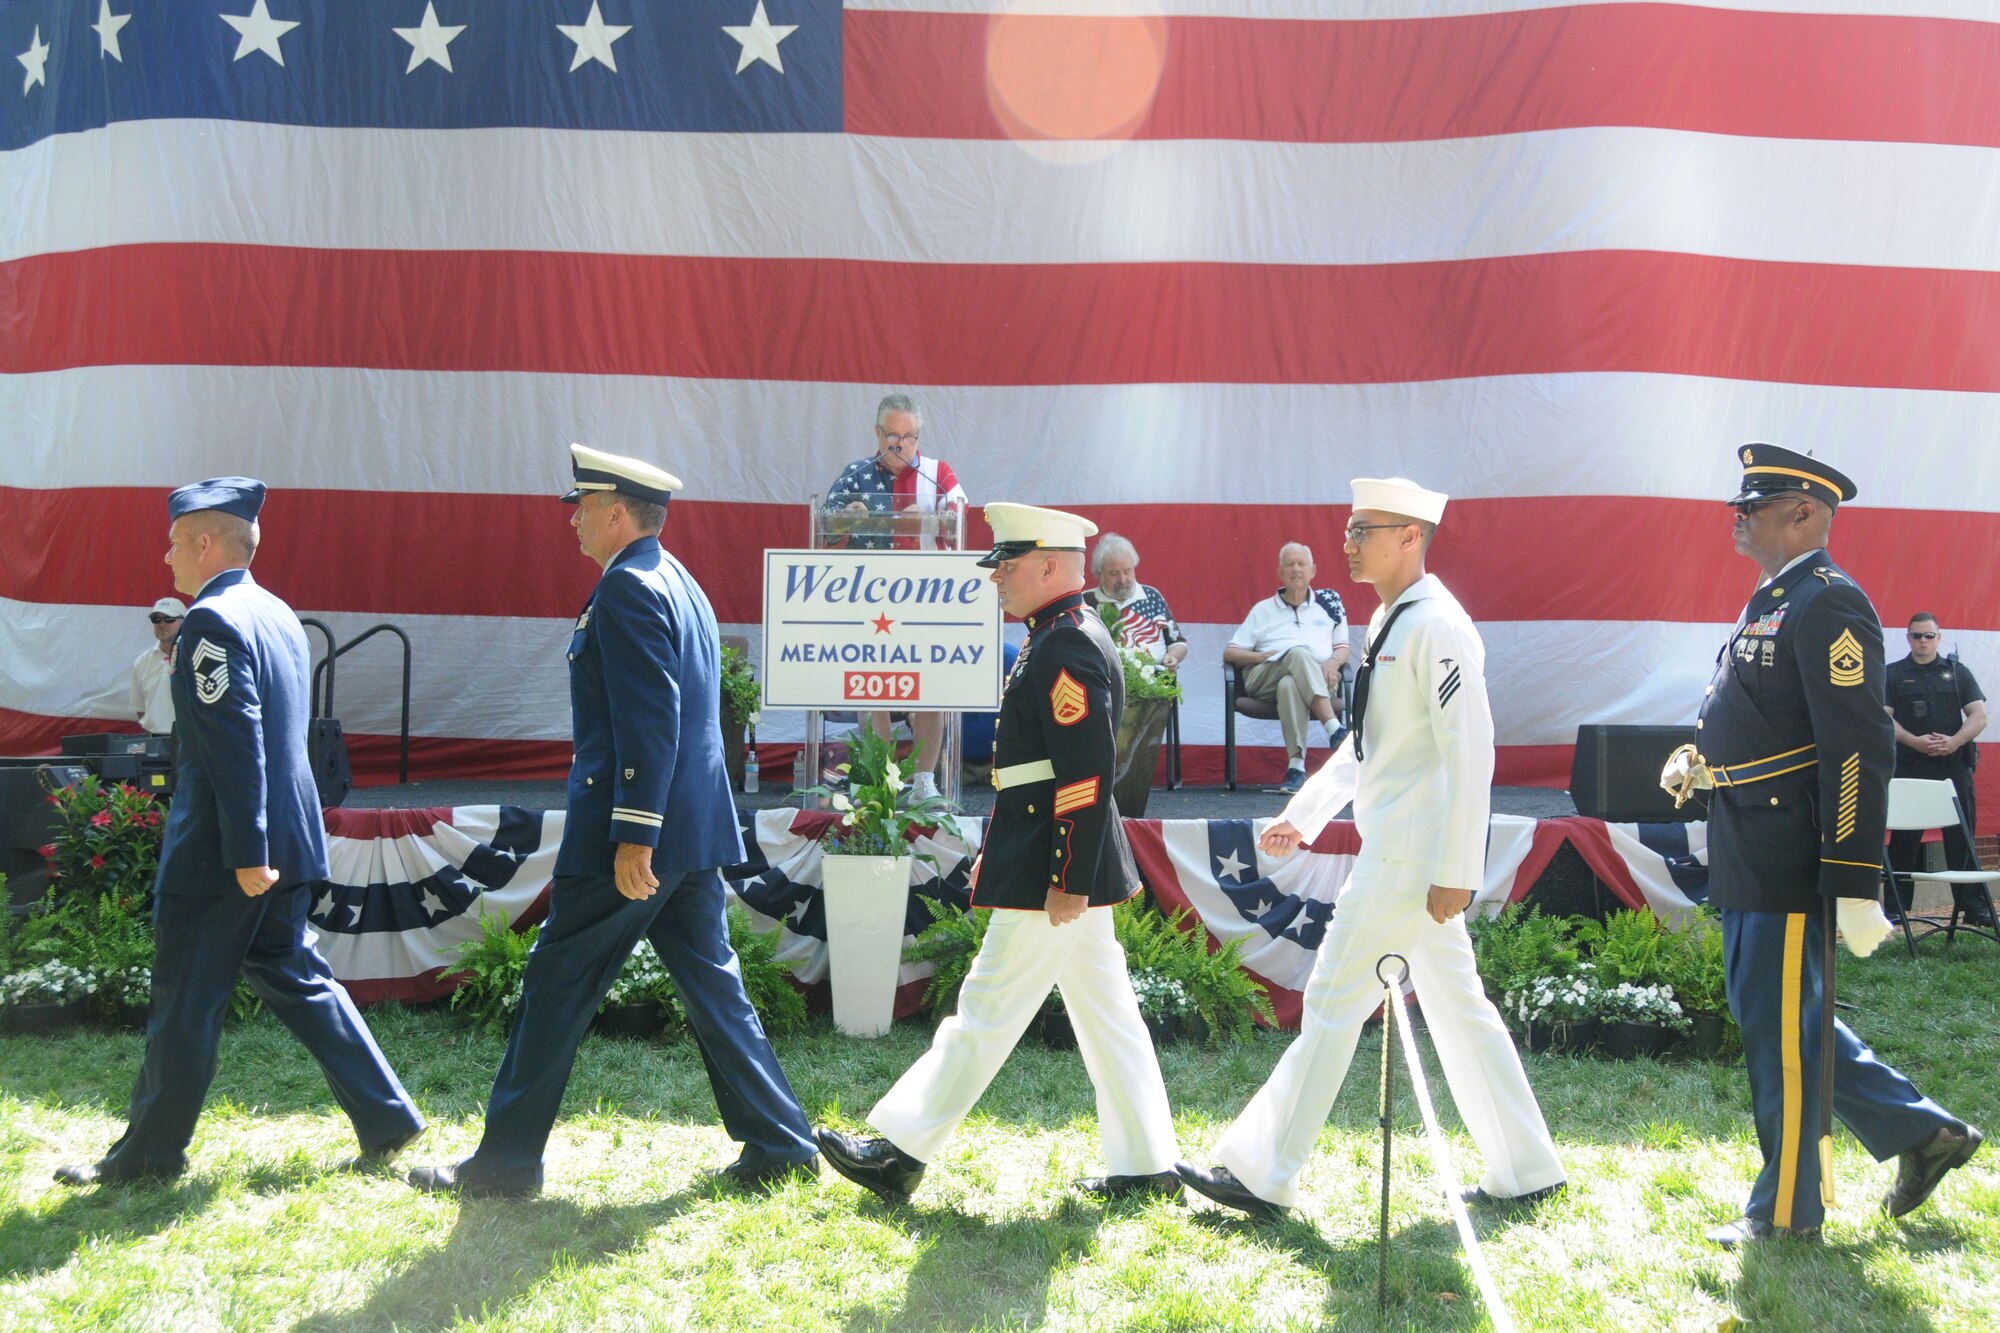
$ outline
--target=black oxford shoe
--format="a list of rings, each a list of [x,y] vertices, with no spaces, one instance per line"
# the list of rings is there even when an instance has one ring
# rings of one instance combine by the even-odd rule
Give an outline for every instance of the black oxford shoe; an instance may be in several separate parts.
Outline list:
[[[1147,1196],[1176,1201],[1184,1200],[1184,1189],[1180,1178],[1173,1170],[1151,1174],[1113,1175],[1082,1178],[1076,1183],[1079,1191],[1103,1200],[1112,1201],[1138,1196]]]
[[[410,1187],[423,1192],[451,1194],[472,1198],[528,1199],[539,1192],[538,1186],[504,1186],[475,1179],[462,1179],[457,1167],[449,1165],[412,1168],[405,1177]]]
[[[59,1166],[54,1173],[54,1178],[59,1184],[77,1188],[101,1185],[120,1185],[141,1182],[159,1182],[173,1179],[179,1175],[180,1171],[156,1167],[123,1168],[112,1167],[99,1163],[68,1164]]]
[[[1289,1210],[1285,1207],[1263,1199],[1240,1182],[1227,1167],[1220,1166],[1207,1170],[1182,1161],[1176,1165],[1175,1173],[1184,1184],[1218,1204],[1241,1211],[1258,1220],[1275,1220],[1283,1218]]]
[[[815,1130],[815,1137],[825,1161],[840,1174],[891,1204],[906,1203],[921,1181],[926,1165],[900,1149],[884,1137],[865,1138],[822,1127]]]
[[[1820,1227],[1800,1228],[1780,1228],[1770,1222],[1745,1216],[1724,1225],[1710,1229],[1705,1234],[1707,1240],[1726,1249],[1733,1249],[1745,1244],[1781,1240],[1792,1240],[1817,1244],[1821,1239]]]
[[[769,1190],[790,1182],[813,1183],[819,1178],[819,1158],[815,1156],[802,1162],[777,1159],[752,1164],[741,1158],[727,1166],[712,1172],[710,1178],[717,1183],[740,1189],[755,1191]]]
[[[1900,1154],[1897,1179],[1881,1205],[1891,1217],[1902,1217],[1924,1203],[1948,1172],[1967,1163],[1984,1140],[1980,1130],[1966,1125],[1961,1131],[1943,1126],[1926,1144]]]
[[[1558,1182],[1549,1186],[1514,1196],[1493,1195],[1477,1185],[1464,1187],[1460,1191],[1460,1197],[1469,1207],[1514,1212],[1530,1210],[1561,1195],[1566,1190],[1566,1182]]]

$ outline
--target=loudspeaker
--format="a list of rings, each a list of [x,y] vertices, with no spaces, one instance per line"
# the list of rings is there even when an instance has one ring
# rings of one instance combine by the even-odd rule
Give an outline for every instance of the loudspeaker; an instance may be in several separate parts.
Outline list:
[[[1660,772],[1670,754],[1680,745],[1694,743],[1697,734],[1693,725],[1659,726],[1588,724],[1579,727],[1574,756],[1570,792],[1579,814],[1612,822],[1693,822],[1706,818],[1703,804],[1693,800],[1676,810],[1672,800],[1658,785]]]
[[[0,759],[0,868],[7,876],[8,897],[17,905],[37,901],[46,890],[49,878],[39,847],[51,841],[60,822],[48,798],[49,792],[79,783],[88,771],[83,766],[52,763],[47,757]]]
[[[342,725],[337,719],[316,717],[308,721],[308,756],[322,809],[334,808],[343,804],[352,787],[351,771]]]

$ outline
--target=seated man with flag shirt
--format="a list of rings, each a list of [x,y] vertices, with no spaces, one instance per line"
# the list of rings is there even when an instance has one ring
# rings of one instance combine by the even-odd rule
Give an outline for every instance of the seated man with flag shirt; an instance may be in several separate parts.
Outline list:
[[[840,531],[839,515],[871,516],[912,515],[921,520],[916,531],[849,531],[844,539],[847,549],[937,550],[942,515],[962,523],[967,498],[948,462],[924,457],[918,448],[924,413],[921,404],[907,394],[890,394],[879,402],[875,426],[876,452],[845,467],[829,490],[823,509],[835,518],[831,528]],[[943,713],[914,711],[908,715],[916,745],[910,759],[913,795],[919,799],[937,796],[934,771],[942,750]],[[892,734],[889,713],[864,713],[862,722],[886,738]]]
[[[1092,568],[1100,585],[1083,593],[1087,604],[1093,607],[1112,606],[1120,612],[1119,625],[1113,632],[1116,644],[1146,652],[1170,670],[1176,670],[1190,649],[1160,590],[1137,581],[1138,552],[1130,541],[1117,533],[1105,533],[1100,537],[1092,556]]]

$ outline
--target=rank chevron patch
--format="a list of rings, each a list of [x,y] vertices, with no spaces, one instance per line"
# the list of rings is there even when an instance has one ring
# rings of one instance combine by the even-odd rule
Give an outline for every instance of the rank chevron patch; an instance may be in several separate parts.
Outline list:
[[[196,697],[202,704],[214,704],[226,694],[230,683],[227,653],[204,637],[197,644],[190,658]]]
[[[1441,709],[1451,701],[1461,687],[1461,678],[1460,669],[1453,659],[1440,660],[1440,665],[1449,668],[1448,674],[1440,683],[1437,689],[1438,702]]]
[[[1054,800],[1054,815],[1063,816],[1074,810],[1094,805],[1097,801],[1100,788],[1100,779],[1095,776],[1063,786],[1056,792]]]
[[[1089,716],[1089,701],[1087,691],[1064,668],[1059,674],[1050,691],[1050,699],[1054,721],[1063,726],[1072,726]]]
[[[1833,685],[1845,687],[1858,686],[1863,683],[1865,659],[1862,650],[1851,629],[1844,629],[1829,647],[1830,680]]]
[[[1860,773],[1860,755],[1852,752],[1842,763],[1840,769],[1839,800],[1836,824],[1835,842],[1844,841],[1854,832],[1858,809],[1858,788]]]

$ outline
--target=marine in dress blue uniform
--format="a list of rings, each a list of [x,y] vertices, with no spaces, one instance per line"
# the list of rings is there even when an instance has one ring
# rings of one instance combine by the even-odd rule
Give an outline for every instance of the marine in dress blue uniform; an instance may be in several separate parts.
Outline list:
[[[1877,905],[1894,741],[1885,705],[1881,622],[1867,596],[1820,546],[1836,505],[1855,496],[1855,484],[1820,460],[1764,443],[1742,446],[1743,484],[1736,498],[1738,547],[1767,571],[1721,652],[1697,722],[1698,784],[1714,783],[1707,812],[1710,900],[1723,916],[1728,1000],[1742,1030],[1763,1165],[1739,1220],[1708,1234],[1725,1246],[1785,1234],[1816,1238],[1825,1213],[1820,1159],[1823,957],[1827,907],[1835,904],[1850,947],[1865,954],[1887,933]],[[1878,1161],[1901,1156],[1899,1180],[1884,1205],[1899,1215],[1920,1203],[1946,1171],[1968,1159],[1980,1141],[1838,1021],[1833,1024],[1833,1111]]]
[[[1002,608],[1023,618],[1029,634],[1006,683],[995,736],[994,783],[1000,788],[973,874],[972,905],[996,910],[961,989],[957,1011],[940,1025],[933,1045],[869,1112],[868,1122],[881,1136],[865,1138],[821,1127],[819,1143],[832,1167],[890,1202],[912,1194],[928,1162],[956,1130],[1000,1069],[1053,987],[1060,990],[1094,1086],[1109,1175],[1081,1180],[1083,1191],[1108,1199],[1137,1193],[1179,1197],[1173,1125],[1154,1049],[1137,1004],[1109,909],[1142,887],[1112,794],[1117,725],[1123,706],[1123,667],[1106,629],[1082,597],[1082,545],[1096,527],[1073,515],[1023,504],[987,505],[996,545],[981,565],[995,568]],[[1072,561],[1008,568],[1053,552],[1075,553]]]
[[[584,550],[605,568],[572,633],[568,649],[575,751],[548,915],[529,960],[518,1019],[492,1091],[483,1139],[473,1155],[455,1166],[417,1168],[409,1176],[416,1188],[505,1196],[540,1189],[544,1148],[558,1114],[577,1047],[626,960],[642,939],[650,942],[676,985],[729,1135],[743,1144],[741,1157],[721,1174],[751,1186],[816,1167],[811,1131],[745,991],[728,935],[721,868],[745,855],[724,765],[720,712],[720,639],[714,612],[696,581],[657,540],[658,521],[634,524],[634,508],[664,507],[681,482],[651,464],[572,445],[575,486],[568,494]]]
[[[154,888],[155,958],[146,1054],[130,1105],[126,1132],[98,1164],[61,1167],[57,1178],[73,1185],[175,1175],[184,1170],[188,1145],[214,1073],[223,1020],[239,974],[317,1060],[362,1146],[361,1164],[385,1160],[422,1130],[424,1122],[344,990],[307,937],[308,886],[328,875],[323,820],[306,752],[310,654],[301,623],[288,605],[256,583],[249,570],[265,486],[247,478],[225,477],[185,486],[170,494],[170,563],[179,590],[196,595],[182,625],[171,682],[179,735],[177,779]]]

